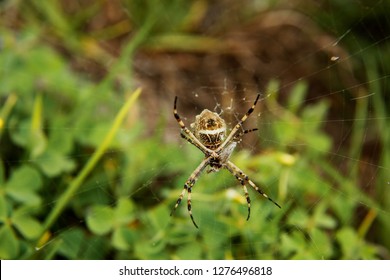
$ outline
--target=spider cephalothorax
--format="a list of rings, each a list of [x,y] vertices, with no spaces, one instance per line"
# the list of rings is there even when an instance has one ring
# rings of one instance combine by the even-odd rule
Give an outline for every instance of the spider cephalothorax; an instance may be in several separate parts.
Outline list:
[[[185,183],[184,188],[177,201],[171,213],[171,216],[184,197],[185,192],[188,192],[187,207],[189,214],[194,225],[198,227],[193,218],[191,206],[191,198],[192,188],[200,175],[208,165],[210,168],[208,172],[216,172],[225,167],[229,172],[233,174],[242,185],[247,202],[248,212],[247,221],[250,217],[250,200],[246,185],[248,184],[259,193],[280,208],[280,206],[255,185],[244,172],[235,165],[229,159],[238,142],[240,142],[244,134],[257,130],[257,129],[244,130],[242,126],[245,121],[253,111],[259,98],[259,94],[252,106],[248,111],[234,127],[226,138],[226,122],[216,113],[205,109],[195,118],[195,122],[191,124],[192,131],[186,127],[178,114],[176,109],[177,97],[175,97],[173,114],[181,128],[181,136],[204,153],[205,157],[198,167],[194,171]]]

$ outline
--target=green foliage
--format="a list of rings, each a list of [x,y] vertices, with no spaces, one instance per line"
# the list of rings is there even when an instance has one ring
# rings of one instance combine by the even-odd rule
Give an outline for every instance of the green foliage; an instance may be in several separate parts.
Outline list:
[[[115,134],[114,127],[118,128],[135,98],[130,99],[122,109],[120,117],[111,125],[112,119],[93,112],[104,110],[110,115],[119,109],[117,102],[107,102],[106,96],[93,96],[92,85],[85,82],[70,71],[60,56],[47,47],[39,45],[34,38],[34,30],[29,34],[16,38],[14,33],[3,33],[8,43],[0,55],[0,60],[5,67],[0,78],[2,86],[0,95],[14,102],[7,102],[2,109],[1,168],[1,231],[2,237],[1,258],[19,258],[33,253],[33,246],[44,230],[48,229],[69,202],[69,198],[77,189],[102,155]],[[76,149],[80,152],[89,147],[96,147],[100,155],[86,153],[77,164],[73,154]],[[76,165],[85,165],[90,170],[82,169],[79,176],[74,177]],[[57,186],[68,189],[60,191],[57,201]],[[21,151],[20,155],[10,152],[18,149]],[[108,138],[102,140],[109,130]],[[45,210],[51,215],[44,216]],[[98,121],[99,125],[91,125]]]
[[[204,156],[188,143],[178,145],[166,142],[162,134],[168,128],[160,123],[153,136],[143,136],[144,120],[136,114],[130,114],[125,126],[120,125],[138,96],[138,90],[127,98],[127,92],[113,81],[132,80],[129,63],[135,50],[144,43],[150,47],[169,40],[189,27],[191,2],[172,1],[166,6],[157,1],[123,1],[133,22],[139,29],[136,38],[129,42],[111,72],[101,82],[93,82],[72,70],[61,55],[42,40],[45,31],[39,26],[39,17],[45,18],[48,29],[64,40],[64,47],[76,56],[82,52],[80,27],[92,12],[99,8],[100,2],[70,18],[58,7],[58,0],[44,6],[33,0],[29,5],[32,9],[20,8],[31,24],[16,31],[1,28],[0,82],[0,259],[7,259],[315,259],[369,259],[384,258],[388,252],[381,244],[389,244],[389,211],[388,186],[389,147],[388,120],[381,95],[372,95],[372,109],[366,98],[357,100],[356,120],[369,118],[370,108],[376,121],[373,130],[383,146],[377,177],[378,200],[369,196],[359,187],[358,168],[365,128],[357,125],[352,128],[350,150],[340,151],[324,128],[331,107],[330,100],[322,99],[307,103],[307,84],[302,80],[292,88],[286,101],[282,104],[279,97],[278,81],[269,82],[265,104],[266,112],[261,116],[259,140],[272,139],[262,142],[261,153],[238,148],[231,160],[245,171],[253,181],[282,206],[280,210],[251,189],[251,218],[247,222],[247,204],[240,186],[228,172],[204,174],[193,189],[193,212],[200,229],[193,228],[184,203],[178,208],[173,217],[169,215],[185,181]],[[216,41],[205,37],[182,34],[178,38],[187,42],[187,49],[197,49],[219,45]],[[377,81],[377,58],[368,57],[366,65],[370,81]],[[375,245],[367,235],[377,217],[379,242]],[[336,153],[350,160],[343,166],[332,156]],[[381,92],[381,84],[372,82],[372,92]],[[165,25],[164,17],[170,17],[170,25]],[[181,41],[173,41],[182,48]],[[162,113],[161,120],[169,117]]]

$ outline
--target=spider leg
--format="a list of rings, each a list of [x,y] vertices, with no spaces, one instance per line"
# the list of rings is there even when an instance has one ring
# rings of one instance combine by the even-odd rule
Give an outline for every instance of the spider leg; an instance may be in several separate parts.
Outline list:
[[[227,164],[226,166],[225,164],[226,169],[234,175],[236,179],[240,182],[244,191],[244,193],[247,203],[248,212],[247,219],[245,220],[249,220],[250,216],[251,202],[249,195],[249,194],[245,185],[245,181],[237,171],[231,166]]]
[[[253,132],[259,130],[256,128],[252,128],[254,129],[243,130],[243,131],[239,133],[234,136],[233,141],[240,142],[243,135],[248,133]]]
[[[253,128],[253,129],[244,130],[242,134],[241,132],[240,135],[246,134],[251,132],[259,130],[257,128]]]
[[[251,202],[248,191],[247,190],[245,183],[245,180],[235,175],[237,180],[241,183],[244,193],[247,203],[248,212],[247,219],[245,220],[249,220],[250,216]]]
[[[225,162],[225,166],[237,179],[244,187],[246,182],[255,190],[264,197],[266,198],[273,203],[278,207],[281,208],[281,206],[271,198],[253,183],[245,173],[234,164],[230,161]],[[249,194],[247,197],[247,192],[245,187],[244,191],[246,191],[245,195],[247,199],[248,205],[248,216],[247,220],[249,219],[249,215],[250,203]]]
[[[181,119],[177,111],[177,101],[178,97],[176,95],[174,102],[174,106],[173,113],[175,118],[180,126],[182,130],[181,132],[181,136],[202,151],[204,154],[209,155],[213,154],[215,155],[213,151],[204,146],[195,136],[185,125],[183,121]]]
[[[243,188],[247,203],[248,211],[247,219],[245,220],[249,220],[250,216],[251,202],[247,189],[245,185],[245,183],[242,179],[241,185],[242,183],[242,188]]]
[[[191,198],[192,188],[195,184],[197,180],[202,172],[206,167],[209,164],[210,160],[209,158],[205,158],[201,163],[193,172],[185,183],[184,186],[183,190],[180,195],[173,209],[172,210],[170,215],[172,216],[175,211],[181,202],[183,198],[185,193],[188,192],[187,201],[187,208],[191,219],[195,227],[198,228],[197,224],[196,224],[192,214],[192,209]]]
[[[181,135],[181,137],[188,141],[188,142],[196,147],[201,151],[204,152],[202,149],[203,148],[196,143],[198,142],[195,142],[188,136],[182,131],[180,135]]]
[[[260,96],[260,94],[258,94],[252,106],[236,125],[232,130],[226,139],[220,146],[216,151],[217,153],[221,151],[235,136],[237,132],[241,129],[243,124],[246,120],[253,112]],[[244,132],[245,134],[245,131]]]

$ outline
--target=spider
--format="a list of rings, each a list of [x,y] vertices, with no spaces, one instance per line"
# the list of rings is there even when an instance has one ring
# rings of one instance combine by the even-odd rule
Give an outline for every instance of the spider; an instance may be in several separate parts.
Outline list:
[[[227,129],[225,121],[216,113],[205,109],[195,118],[195,122],[191,124],[192,131],[186,127],[184,123],[181,119],[177,111],[177,103],[178,97],[176,96],[174,102],[174,107],[173,112],[174,116],[181,128],[181,137],[183,138],[203,152],[205,158],[193,172],[185,183],[184,188],[179,197],[170,215],[171,217],[181,202],[186,192],[188,192],[187,203],[187,208],[191,219],[195,227],[198,228],[192,214],[191,197],[192,189],[202,172],[209,166],[208,173],[213,172],[217,172],[223,168],[227,169],[241,184],[245,195],[248,209],[247,220],[250,218],[250,205],[251,201],[246,186],[248,184],[261,195],[266,198],[280,208],[282,207],[273,200],[259,188],[254,184],[244,172],[229,160],[230,157],[237,144],[241,141],[244,134],[258,130],[254,129],[244,130],[242,125],[254,110],[260,96],[258,94],[252,106],[226,137],[226,131]]]

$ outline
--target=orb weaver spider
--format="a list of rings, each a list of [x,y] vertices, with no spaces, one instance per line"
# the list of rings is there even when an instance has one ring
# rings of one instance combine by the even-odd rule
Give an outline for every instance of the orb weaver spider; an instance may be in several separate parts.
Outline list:
[[[244,172],[233,163],[229,159],[237,144],[241,141],[244,134],[257,130],[258,129],[243,130],[243,124],[254,110],[260,96],[258,94],[251,108],[247,112],[234,127],[226,137],[227,127],[225,122],[217,113],[204,109],[200,114],[195,117],[195,122],[191,124],[192,131],[186,127],[184,123],[181,119],[177,111],[177,96],[175,97],[173,112],[174,116],[181,128],[181,137],[202,151],[205,156],[203,160],[193,172],[185,183],[182,191],[171,213],[171,217],[181,202],[186,192],[188,193],[187,202],[187,208],[191,219],[195,227],[198,228],[192,214],[192,210],[191,197],[192,189],[202,172],[209,166],[208,173],[213,172],[217,172],[223,168],[227,169],[241,184],[246,198],[248,211],[247,220],[250,218],[250,206],[251,201],[245,184],[248,184],[257,192],[280,208],[282,207],[254,184]]]

